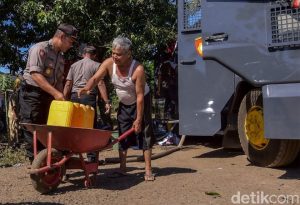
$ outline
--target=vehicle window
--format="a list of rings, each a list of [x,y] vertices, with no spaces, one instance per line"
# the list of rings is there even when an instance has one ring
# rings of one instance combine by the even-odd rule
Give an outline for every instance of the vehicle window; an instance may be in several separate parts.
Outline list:
[[[201,0],[185,0],[183,1],[184,5],[183,7],[184,9],[183,21],[184,27],[183,25],[184,31],[198,30],[201,30],[201,21],[202,17],[201,8]]]

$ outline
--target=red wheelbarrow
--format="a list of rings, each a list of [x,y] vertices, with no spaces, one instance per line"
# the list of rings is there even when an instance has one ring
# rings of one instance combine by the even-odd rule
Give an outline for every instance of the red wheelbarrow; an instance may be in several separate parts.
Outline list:
[[[85,177],[84,183],[85,187],[90,187],[95,180],[99,164],[99,152],[105,149],[111,148],[115,144],[122,140],[134,132],[133,127],[118,138],[109,143],[111,135],[111,131],[92,129],[66,127],[41,125],[26,123],[22,123],[29,131],[33,132],[33,137],[34,159],[32,163],[31,169],[29,172],[34,188],[41,193],[47,193],[56,189],[61,182],[63,177],[66,173],[66,169],[84,169]],[[87,162],[83,157],[83,153],[88,153],[90,152],[95,152],[97,153],[95,162]],[[47,148],[37,153],[37,152],[37,139]],[[90,174],[94,174],[92,178],[90,178]],[[75,155],[79,155],[79,157],[72,157]]]

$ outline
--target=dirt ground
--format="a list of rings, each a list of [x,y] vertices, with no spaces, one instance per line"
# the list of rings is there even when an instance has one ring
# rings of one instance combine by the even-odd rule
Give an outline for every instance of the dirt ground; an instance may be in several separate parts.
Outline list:
[[[251,165],[242,152],[224,150],[219,147],[219,140],[215,139],[203,140],[198,140],[192,139],[187,141],[185,149],[176,152],[163,158],[153,160],[153,169],[157,179],[153,182],[145,182],[143,179],[143,172],[144,164],[141,162],[128,163],[129,171],[129,176],[114,179],[106,177],[118,168],[118,164],[108,164],[99,167],[99,174],[97,177],[97,184],[94,188],[88,189],[84,188],[83,183],[83,173],[79,170],[68,170],[70,177],[69,181],[61,184],[55,192],[47,195],[42,195],[33,189],[29,176],[26,172],[28,165],[0,169],[0,203],[5,204],[115,204],[119,205],[122,204],[183,204],[181,205],[192,204],[208,205],[249,204],[276,204],[300,204],[300,198],[297,202],[296,196],[300,197],[300,170],[299,161],[288,168],[276,169],[256,167]],[[117,151],[113,150],[107,150],[100,153],[102,158],[108,158],[117,157]],[[129,150],[129,158],[142,154],[141,151]],[[156,145],[154,148],[154,153],[158,153],[167,149]],[[261,195],[274,197],[261,199]],[[288,198],[291,194],[295,198]]]

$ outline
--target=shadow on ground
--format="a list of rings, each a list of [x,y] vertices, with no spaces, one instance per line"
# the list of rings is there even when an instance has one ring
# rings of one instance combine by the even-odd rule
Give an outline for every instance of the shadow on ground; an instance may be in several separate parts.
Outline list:
[[[283,167],[267,168],[269,167],[260,167],[263,169],[268,169],[281,170],[286,172],[282,175],[278,177],[279,179],[292,180],[300,180],[300,155],[298,155],[294,162],[289,165],[287,165]],[[258,166],[254,164],[249,161],[249,158],[248,160],[249,164],[245,165],[250,167],[251,166],[255,167]]]
[[[43,205],[63,205],[60,203],[44,202],[21,202],[17,203],[15,202],[13,203],[4,203],[7,205],[36,205],[34,204]]]
[[[283,168],[280,168],[280,170],[283,170],[287,172],[279,177],[280,179],[293,180],[300,180],[300,154],[298,154],[298,156],[294,162],[288,166]]]
[[[184,141],[184,146],[197,145],[201,145],[213,148],[218,148],[222,147],[222,136],[218,135],[214,135],[216,136],[186,136],[185,143]]]
[[[282,167],[278,168],[273,168],[261,167],[264,169],[272,169],[285,171],[285,173],[278,177],[279,179],[292,180],[300,180],[300,161],[296,160],[293,163],[287,166]],[[250,163],[246,166],[257,166],[249,162]]]
[[[144,168],[128,167],[128,172],[139,170],[138,173],[129,173],[128,175],[116,178],[109,178],[110,174],[118,170],[118,168],[106,169],[100,169],[98,174],[96,178],[96,184],[92,189],[120,190],[125,190],[138,184],[143,183],[155,183],[155,181],[147,182],[144,181]],[[59,186],[57,190],[50,194],[52,195],[61,194],[72,191],[75,191],[79,189],[85,189],[84,184],[84,174],[82,171],[78,171],[71,174],[69,174],[69,178],[68,183],[71,185],[65,186]],[[163,168],[153,167],[153,172],[156,178],[177,174],[186,173],[194,173],[197,171],[192,169],[186,168],[173,167]]]
[[[241,155],[245,155],[244,154],[241,150],[229,149],[228,149],[219,148],[212,151],[204,153],[198,156],[193,157],[196,158],[229,158]]]

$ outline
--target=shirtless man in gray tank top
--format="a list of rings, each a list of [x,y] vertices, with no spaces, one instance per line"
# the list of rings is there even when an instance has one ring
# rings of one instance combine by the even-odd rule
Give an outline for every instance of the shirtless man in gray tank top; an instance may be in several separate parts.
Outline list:
[[[135,134],[120,142],[119,150],[120,162],[120,172],[115,175],[118,176],[125,175],[126,171],[126,162],[127,150],[133,143],[131,142],[138,142],[139,147],[143,149],[143,153],[145,161],[145,181],[153,181],[154,177],[151,166],[151,159],[152,147],[154,143],[154,136],[152,131],[151,114],[151,98],[149,88],[147,84],[143,65],[133,59],[131,48],[132,45],[131,41],[127,38],[119,36],[120,37],[115,38],[112,44],[112,56],[103,62],[95,75],[87,82],[86,86],[78,91],[78,96],[90,92],[94,86],[108,74],[112,80],[118,96],[119,100],[118,122],[120,135],[126,131],[133,127],[136,134]]]

